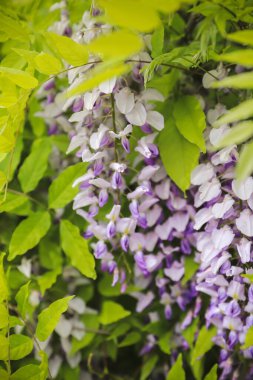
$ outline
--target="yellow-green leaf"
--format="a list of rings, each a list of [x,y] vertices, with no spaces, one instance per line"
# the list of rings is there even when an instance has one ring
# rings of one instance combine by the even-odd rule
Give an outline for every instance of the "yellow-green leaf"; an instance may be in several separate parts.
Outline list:
[[[218,127],[222,125],[223,124],[232,123],[237,121],[246,119],[252,116],[253,114],[253,99],[248,99],[237,106],[229,110],[228,111],[228,112],[224,114],[214,123],[214,127]]]
[[[143,45],[142,39],[136,34],[126,30],[120,30],[104,35],[100,36],[91,42],[87,47],[92,53],[100,55],[103,59],[115,58],[119,58],[123,59],[137,53],[142,49]]]
[[[78,187],[73,187],[73,182],[80,176],[85,174],[87,165],[84,163],[78,163],[78,164],[70,166],[60,173],[60,174],[53,182],[49,188],[49,207],[55,209],[65,207],[68,203],[72,201],[74,197],[78,192]]]
[[[206,151],[205,145],[205,141],[203,136],[203,132],[206,128],[205,115],[197,98],[193,96],[183,96],[178,99],[175,103],[173,111],[174,120],[179,131],[187,140],[196,145],[204,152]]]
[[[5,130],[0,136],[0,152],[3,153],[7,153],[11,151],[14,147],[15,143],[15,139],[13,135],[9,131]]]
[[[205,376],[204,380],[217,380],[217,372],[218,366],[216,363],[211,369],[207,375]]]
[[[2,191],[4,187],[7,182],[7,178],[5,173],[1,171],[0,172],[0,191]]]
[[[8,311],[6,307],[3,303],[1,304],[0,305],[0,329],[2,329],[8,326],[9,320],[9,318]]]
[[[192,354],[191,361],[193,365],[196,360],[200,360],[206,352],[207,352],[211,349],[214,344],[212,340],[212,338],[216,335],[217,331],[215,327],[211,327],[208,329],[204,326],[203,326],[200,331],[194,348],[192,352]]]
[[[21,194],[15,194],[8,192],[5,200],[4,203],[0,204],[0,213],[5,212],[10,212],[18,207],[23,205],[28,202],[28,198],[25,196]]]
[[[30,155],[25,159],[19,171],[18,176],[22,189],[26,193],[31,191],[35,189],[39,182],[42,178],[47,168],[48,164],[48,157],[51,151],[51,140],[45,136],[44,138],[38,139],[34,141]]]
[[[252,345],[253,347],[253,326],[251,326],[247,331],[245,338],[245,342],[243,346],[242,345],[242,349],[247,349],[251,347]]]
[[[238,50],[228,53],[217,56],[217,59],[220,60],[228,62],[240,64],[246,66],[252,66],[253,64],[253,50],[247,49],[240,49],[242,50]]]
[[[88,51],[86,46],[78,43],[73,40],[73,39],[53,33],[47,33],[46,36],[51,44],[52,48],[57,50],[61,57],[70,64],[74,66],[79,66],[84,64],[88,62]]]
[[[0,335],[0,360],[7,360],[8,356],[9,348],[9,342],[7,338],[3,335]]]
[[[243,147],[240,153],[239,160],[236,167],[236,175],[239,181],[241,181],[248,177],[253,171],[253,142],[250,142]]]
[[[252,136],[253,136],[253,121],[248,120],[250,121],[245,121],[240,123],[235,126],[232,127],[222,138],[219,142],[217,146],[217,148],[221,148],[226,146],[228,145],[239,144],[245,141]]]
[[[253,45],[253,30],[241,30],[234,33],[228,34],[226,37],[231,40],[242,44],[249,45]]]
[[[166,380],[185,380],[185,373],[183,367],[183,365],[182,354],[179,354],[176,361],[172,367],[169,371],[168,376],[167,374]]]
[[[79,270],[82,274],[93,279],[97,278],[96,277],[94,256],[89,252],[88,244],[86,240],[81,236],[78,227],[74,225],[70,222],[66,220],[62,220],[60,226],[61,244],[62,248],[65,253],[69,258],[72,266]]]
[[[107,325],[118,321],[129,316],[131,312],[125,309],[119,304],[112,301],[105,301],[102,306],[102,309],[100,317],[100,321],[103,325]]]
[[[40,380],[41,378],[41,371],[39,366],[38,365],[30,364],[28,365],[26,365],[20,368],[16,371],[10,376],[10,380]]]
[[[62,65],[60,61],[52,55],[47,53],[42,52],[34,58],[35,65],[37,70],[42,73],[48,75],[53,75],[59,73],[62,69]]]
[[[153,7],[147,5],[137,0],[110,0],[112,1],[104,0],[99,0],[98,2],[105,10],[105,17],[106,21],[110,24],[119,26],[124,27],[128,29],[134,29],[143,32],[148,32],[152,30],[157,27],[160,23],[160,19],[156,11]]]
[[[27,72],[17,69],[6,67],[4,67],[0,66],[0,73],[14,83],[20,87],[24,88],[25,89],[31,89],[35,88],[38,84],[38,80]]]
[[[26,219],[20,222],[12,235],[10,243],[8,260],[10,261],[14,259],[17,255],[22,255],[32,248],[38,244],[42,237],[46,235],[51,223],[50,216],[48,212],[37,212],[32,214]]]
[[[19,360],[25,357],[30,354],[33,349],[33,340],[27,336],[19,334],[12,334],[9,339],[10,349],[10,359],[13,360]]]
[[[6,278],[3,265],[3,260],[5,256],[5,253],[1,252],[0,255],[0,302],[4,301],[8,299],[8,295],[9,293]]]
[[[15,299],[17,303],[17,309],[23,320],[25,320],[28,307],[29,291],[30,281],[29,281],[19,289],[16,295]]]
[[[40,289],[42,296],[44,296],[46,290],[51,288],[56,281],[58,276],[61,272],[61,268],[56,268],[55,270],[47,272],[41,276],[40,275],[37,279]]]
[[[114,59],[113,62],[108,61],[103,63],[98,64],[96,68],[90,71],[89,76],[88,74],[85,80],[80,84],[76,86],[67,92],[67,96],[70,97],[87,91],[97,86],[101,83],[105,81],[121,75],[126,72],[130,70],[130,66],[122,63],[115,63]]]
[[[238,74],[240,75],[229,76],[220,81],[216,82],[215,81],[212,85],[213,88],[221,88],[228,87],[226,88],[246,89],[252,89],[253,87],[253,72],[245,72],[247,73]]]
[[[40,341],[44,341],[51,335],[58,323],[62,314],[67,311],[69,302],[75,296],[69,296],[58,300],[54,302],[41,312],[38,317],[38,323],[36,329],[35,335]]]
[[[192,170],[194,169],[198,162],[200,151],[198,147],[190,142],[182,136],[176,127],[174,119],[171,117],[166,121],[165,128],[160,132],[158,142],[161,158],[167,173],[182,191],[184,191],[188,189],[190,185],[190,178]]]

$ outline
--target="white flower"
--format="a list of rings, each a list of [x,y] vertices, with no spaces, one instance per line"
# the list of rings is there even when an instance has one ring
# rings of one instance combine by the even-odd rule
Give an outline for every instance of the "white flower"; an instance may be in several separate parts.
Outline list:
[[[204,183],[209,181],[214,175],[214,170],[211,164],[209,163],[205,164],[201,164],[199,165],[192,171],[191,176],[191,183],[194,185],[201,185]]]
[[[242,200],[249,200],[251,196],[253,193],[253,178],[251,177],[249,177],[243,181],[241,181],[233,180],[232,185],[233,192],[234,192],[236,196]]]
[[[147,113],[145,108],[143,104],[139,102],[137,103],[136,103],[132,110],[128,114],[127,112],[126,117],[129,123],[130,123],[137,126],[141,126],[145,124],[147,116]]]
[[[214,178],[209,182],[205,183],[200,186],[197,194],[196,195],[194,205],[197,207],[201,206],[202,204],[211,200],[215,198],[220,195],[221,191],[221,187],[220,182],[216,179],[218,178]]]
[[[132,128],[133,129],[131,124],[128,124],[123,130],[118,133],[112,132],[114,131],[109,131],[110,136],[113,136],[111,137],[116,138],[121,139],[121,138],[126,136],[132,132]]]
[[[246,209],[241,212],[239,218],[236,219],[236,225],[239,231],[243,233],[245,235],[249,237],[252,237],[253,235],[253,215],[250,210]]]
[[[219,128],[213,128],[210,133],[209,138],[210,141],[213,146],[217,146],[222,139],[226,133],[228,130],[229,132],[229,127],[225,125],[224,125]]]
[[[115,99],[116,105],[118,109],[122,114],[126,114],[132,111],[133,108],[135,103],[134,100],[134,94],[126,87],[121,90],[115,95]]]
[[[116,82],[116,77],[112,78],[104,82],[99,85],[99,90],[103,93],[108,94],[112,93],[113,90],[115,86]]]
[[[230,245],[233,240],[234,236],[235,236],[230,227],[226,226],[222,227],[224,228],[214,230],[211,235],[211,239],[214,245],[215,249],[216,249],[219,251]]]
[[[202,209],[201,209],[195,214],[194,219],[195,222],[194,227],[195,230],[199,230],[203,225],[213,218],[213,214],[212,213],[211,208],[204,208]]]
[[[225,214],[226,212],[230,210],[234,203],[234,201],[230,195],[226,194],[222,202],[220,203],[216,203],[212,208],[212,213],[215,218],[222,218]]]
[[[246,263],[250,261],[251,259],[251,242],[245,238],[242,238],[239,243],[239,244],[236,245],[238,252],[240,256],[241,260],[242,263]]]
[[[84,95],[84,105],[85,109],[89,111],[93,109],[95,103],[99,96],[99,90],[97,89],[95,89],[91,92],[86,92]]]
[[[156,111],[148,111],[147,114],[146,122],[156,129],[156,130],[161,131],[164,127],[164,119],[163,115]]]
[[[99,149],[102,141],[105,135],[109,129],[109,128],[102,124],[101,124],[98,129],[98,131],[92,134],[90,138],[90,142],[89,143],[92,149],[97,150]]]

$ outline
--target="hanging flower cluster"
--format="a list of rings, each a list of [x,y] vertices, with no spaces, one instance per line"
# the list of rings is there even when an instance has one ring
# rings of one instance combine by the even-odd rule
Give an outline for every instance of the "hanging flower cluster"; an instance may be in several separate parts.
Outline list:
[[[253,262],[252,249],[253,225],[253,178],[249,177],[241,183],[235,179],[235,165],[238,155],[236,146],[231,146],[209,155],[208,162],[204,162],[197,167],[192,174],[192,183],[195,194],[194,205],[197,211],[194,218],[194,229],[199,231],[196,235],[196,245],[199,257],[200,267],[197,277],[196,291],[207,294],[211,297],[206,314],[206,323],[217,326],[217,334],[214,342],[221,347],[220,358],[220,367],[224,369],[221,378],[227,378],[232,371],[234,363],[232,359],[235,347],[243,346],[248,329],[253,325],[253,286],[248,279],[253,272],[249,264]],[[210,143],[216,147],[229,129],[226,125],[218,129],[213,129],[210,133]],[[243,355],[252,360],[253,352],[252,347],[242,350]]]
[[[156,111],[156,105],[164,101],[163,95],[154,88],[143,89],[142,62],[152,60],[146,52],[135,57],[131,75],[109,80],[83,95],[74,96],[66,101],[62,93],[55,89],[55,81],[48,82],[39,96],[47,98],[43,103],[44,111],[39,114],[47,120],[49,127],[48,134],[56,134],[60,127],[70,135],[70,142],[67,153],[76,152],[76,156],[87,165],[86,173],[72,184],[80,190],[74,200],[73,209],[87,222],[83,237],[88,240],[96,259],[100,261],[102,271],[112,274],[112,287],[119,283],[123,294],[133,282],[138,290],[131,294],[137,299],[136,311],[141,312],[157,300],[162,305],[164,316],[168,321],[176,318],[180,310],[184,312],[184,319],[179,319],[175,324],[174,339],[175,354],[181,349],[188,349],[189,345],[182,333],[200,313],[204,293],[209,296],[205,319],[207,327],[213,325],[218,328],[214,341],[221,348],[219,364],[222,371],[221,379],[227,379],[234,369],[234,349],[238,348],[246,358],[253,359],[253,348],[242,349],[247,331],[253,324],[253,287],[250,283],[250,277],[253,273],[248,264],[252,262],[253,212],[253,178],[249,177],[242,184],[235,181],[236,146],[229,147],[203,157],[200,165],[193,171],[191,181],[192,185],[186,197],[169,178],[161,161],[156,139],[158,134],[164,127],[163,115]],[[77,29],[71,38],[86,43],[110,27],[104,26],[85,33],[83,26],[92,30],[94,23],[87,12],[83,15],[82,33]],[[79,84],[86,72],[93,68],[93,62],[83,67],[70,67],[67,73],[70,89]],[[227,125],[210,132],[208,143],[214,148],[228,129]],[[153,349],[157,343],[155,334],[149,334],[140,354],[145,354]],[[63,320],[56,330],[63,339],[63,346],[67,347],[65,330],[71,323]],[[219,104],[215,110],[209,110],[208,116],[211,121],[226,109]],[[188,263],[196,267],[190,278],[185,276]],[[149,321],[156,321],[159,317],[154,313],[149,313]]]

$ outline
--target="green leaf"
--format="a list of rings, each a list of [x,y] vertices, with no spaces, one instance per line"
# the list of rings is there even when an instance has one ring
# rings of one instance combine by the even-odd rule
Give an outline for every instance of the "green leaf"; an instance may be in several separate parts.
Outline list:
[[[183,96],[178,99],[174,106],[173,114],[176,125],[179,131],[187,140],[196,145],[204,152],[206,151],[205,146],[205,141],[203,137],[203,132],[206,128],[205,115],[197,98],[193,96]]]
[[[30,281],[28,282],[20,288],[16,295],[15,299],[17,303],[17,307],[18,311],[21,316],[23,320],[25,320],[28,307],[29,291]]]
[[[61,268],[57,268],[53,271],[51,271],[47,272],[41,276],[40,275],[37,279],[40,289],[42,296],[44,296],[46,290],[51,288],[56,281],[58,276],[61,272]]]
[[[246,66],[252,66],[253,64],[253,50],[247,49],[243,49],[241,50],[237,50],[229,53],[218,55],[217,58],[218,61],[223,61],[240,64]]]
[[[45,351],[39,351],[39,354],[41,358],[40,371],[41,371],[40,376],[40,380],[47,380],[48,378],[48,357]]]
[[[0,192],[2,191],[7,182],[7,178],[5,173],[1,171],[0,172]]]
[[[146,380],[152,372],[155,367],[158,360],[158,356],[156,355],[155,355],[150,358],[149,356],[142,366],[141,371],[141,375],[140,380]]]
[[[10,212],[23,205],[28,202],[28,198],[25,196],[21,194],[16,194],[8,192],[5,200],[4,203],[0,204],[0,213],[5,212]]]
[[[15,141],[15,147],[14,151],[8,154],[4,160],[0,163],[0,167],[3,171],[8,172],[8,169],[10,160],[10,156],[12,156],[12,163],[9,176],[9,181],[11,181],[12,180],[16,169],[20,162],[22,150],[23,150],[23,143],[22,136],[19,136],[17,139],[16,143]]]
[[[243,147],[240,153],[239,160],[236,167],[236,175],[238,180],[241,181],[248,177],[253,171],[253,142],[250,142]]]
[[[49,188],[49,207],[54,209],[61,208],[65,207],[68,203],[72,201],[75,196],[78,192],[78,186],[72,187],[74,181],[80,176],[85,174],[87,166],[85,163],[79,163],[72,166],[67,167],[64,171],[62,171],[59,175],[53,182]]]
[[[239,144],[250,138],[253,134],[253,121],[244,121],[231,128],[222,138],[216,146],[218,148],[222,148],[226,146],[235,144]]]
[[[190,256],[185,256],[184,261],[185,271],[183,279],[181,281],[183,286],[184,285],[193,277],[193,276],[199,267],[199,265],[194,261],[194,257]]]
[[[10,376],[10,380],[40,380],[41,378],[41,371],[39,366],[38,365],[30,364],[28,365],[26,365],[20,368]]]
[[[5,253],[1,252],[0,255],[0,302],[7,300],[8,298],[9,293],[7,283],[5,274],[3,264],[3,260],[5,256]],[[1,349],[0,351],[1,353]]]
[[[162,352],[167,353],[165,354],[170,355],[171,351],[171,341],[170,343],[172,332],[170,331],[162,335],[160,339],[158,341],[159,348],[160,348]]]
[[[36,116],[37,111],[41,111],[41,105],[38,100],[34,95],[30,100],[28,104],[29,109],[28,118],[29,122],[30,122],[33,132],[36,137],[39,137],[43,135],[45,131],[46,127],[46,125],[44,120],[42,117]]]
[[[158,27],[160,28],[156,28],[152,35],[151,39],[152,53],[151,52],[152,58],[154,58],[162,54],[163,50],[164,40],[164,27],[162,26]]]
[[[182,354],[178,355],[178,356],[176,361],[170,370],[166,378],[166,380],[185,380],[185,373],[183,367],[183,365]]]
[[[125,309],[119,304],[116,303],[112,301],[105,301],[104,303],[103,301],[102,309],[100,317],[100,321],[103,325],[107,325],[118,321],[129,316],[131,312]]]
[[[65,253],[69,258],[71,262],[72,266],[79,270],[82,274],[93,279],[97,278],[96,277],[95,266],[95,261],[93,255],[89,251],[88,244],[86,240],[81,236],[78,228],[70,222],[66,220],[61,220],[60,229],[61,242],[62,248]]]
[[[33,349],[33,340],[30,338],[24,335],[18,334],[12,334],[14,335],[10,335],[9,339],[10,343],[10,359],[13,360],[19,360],[25,357],[30,354]]]
[[[118,347],[126,347],[135,344],[139,341],[140,341],[141,337],[141,336],[138,332],[132,331],[119,343],[118,342]]]
[[[28,32],[18,20],[15,20],[2,12],[1,11],[1,16],[0,31],[4,32],[10,39],[14,39],[22,41],[27,41],[29,38]]]
[[[197,331],[199,320],[199,318],[195,318],[193,322],[184,330],[182,331],[182,335],[192,349],[193,346],[194,340],[195,339],[195,335]]]
[[[4,304],[0,304],[0,329],[7,327],[9,322],[9,318],[8,311],[5,305]]]
[[[250,282],[251,283],[253,283],[253,273],[247,273],[245,274],[241,274],[241,277],[248,279]]]
[[[9,347],[9,342],[7,338],[3,335],[0,335],[0,360],[6,360],[8,359]]]
[[[48,75],[54,75],[59,73],[62,69],[62,65],[60,61],[52,55],[47,53],[42,52],[34,58],[35,65],[37,70],[42,73]]]
[[[214,344],[212,340],[212,339],[216,334],[217,332],[215,327],[212,327],[208,329],[204,326],[203,326],[200,331],[194,348],[192,352],[192,354],[191,361],[193,365],[196,360],[200,360],[206,352],[210,350],[213,346]]]
[[[19,171],[18,176],[22,189],[26,193],[31,191],[35,189],[42,178],[47,168],[48,162],[48,158],[51,151],[51,142],[49,138],[43,138],[36,140],[33,144],[32,149],[30,155],[26,158]]]
[[[0,73],[18,86],[23,88],[26,89],[32,89],[38,86],[38,80],[27,72],[17,69],[6,67],[4,67],[0,66]]]
[[[161,157],[163,163],[167,173],[182,191],[184,191],[188,189],[190,185],[190,179],[191,173],[198,163],[198,160],[200,152],[198,147],[187,140],[179,133],[175,125],[173,118],[169,118],[166,123],[164,129],[160,132],[158,142],[158,146],[160,151]]]
[[[167,74],[165,74],[160,77],[156,76],[151,79],[151,80],[147,82],[146,87],[149,88],[154,88],[156,89],[163,94],[166,99],[168,96],[172,91],[180,77],[181,74],[179,70],[175,69],[173,69]]]
[[[243,346],[240,348],[244,349],[247,349],[253,346],[253,326],[251,326],[247,331],[245,338],[245,342]]]
[[[49,32],[51,33],[46,33],[46,36],[51,44],[52,48],[57,50],[61,57],[70,64],[74,66],[79,66],[84,64],[88,62],[88,51],[86,46],[78,43],[73,40],[73,39],[53,33]]]
[[[39,256],[40,262],[42,266],[43,267],[47,269],[55,269],[62,266],[62,262],[63,258],[62,257],[61,248],[57,242],[53,242],[46,237],[46,238],[42,239],[39,245]]]
[[[112,59],[110,58],[124,59],[137,53],[143,48],[143,42],[141,38],[136,34],[126,30],[119,30],[108,34],[100,36],[91,42],[87,47],[93,54],[97,54],[104,59]]]
[[[214,127],[218,127],[222,125],[223,124],[232,123],[237,121],[246,119],[252,116],[253,114],[253,99],[249,99],[241,103],[237,106],[231,109],[226,113],[219,118],[214,124]]]
[[[51,223],[50,216],[48,212],[37,212],[32,214],[26,219],[21,222],[17,227],[12,235],[10,243],[8,260],[10,261],[14,259],[17,255],[22,255],[37,245],[43,236],[45,236],[49,228]]]
[[[8,153],[12,151],[15,145],[15,140],[14,136],[8,133],[7,135],[5,132],[5,130],[0,136],[0,152],[3,153]]]
[[[246,89],[252,89],[253,87],[253,72],[247,72],[241,74],[227,77],[220,81],[212,83],[212,88],[222,88],[226,87],[227,88]]]
[[[231,40],[242,44],[249,45],[253,45],[253,30],[241,30],[234,33],[228,34],[226,37]]]
[[[126,72],[130,70],[130,66],[122,63],[115,62],[115,60],[107,61],[103,63],[98,64],[95,69],[91,70],[84,81],[71,89],[67,91],[67,96],[70,97],[87,91],[97,86],[101,83],[108,80],[121,75]]]
[[[134,0],[128,0],[127,2],[123,0],[111,0],[110,2],[106,0],[99,0],[97,3],[105,9],[105,14],[104,18],[109,24],[114,25],[120,26],[129,29],[133,29],[137,30],[141,32],[148,32],[152,30],[160,24],[160,20],[156,11],[151,7],[145,5]]]
[[[70,300],[74,298],[74,296],[69,296],[55,301],[40,313],[38,317],[38,323],[36,329],[35,335],[40,341],[44,341],[51,335],[58,323],[62,314],[67,311]]]
[[[205,376],[204,380],[217,380],[217,372],[218,366],[216,363],[211,369],[207,375]]]
[[[1,380],[9,380],[10,378],[8,372],[7,372],[1,368],[0,369],[0,376]]]

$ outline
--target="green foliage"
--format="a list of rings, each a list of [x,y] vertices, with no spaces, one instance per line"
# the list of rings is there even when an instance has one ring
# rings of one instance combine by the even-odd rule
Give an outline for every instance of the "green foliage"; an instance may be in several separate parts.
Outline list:
[[[107,325],[118,321],[127,317],[131,314],[129,310],[124,309],[121,305],[112,301],[105,301],[102,306],[102,309],[100,317],[100,321],[103,325]]]
[[[72,186],[75,180],[82,175],[85,174],[86,168],[86,164],[82,163],[78,163],[78,164],[71,166],[67,168],[62,172],[60,174],[53,182],[49,188],[49,207],[55,209],[65,207],[68,203],[72,201],[74,197],[78,192],[78,188]]]
[[[242,348],[245,349],[246,349],[252,346],[253,344],[253,326],[251,326],[248,330],[246,334],[245,341],[245,342]]]
[[[217,380],[217,370],[218,366],[216,363],[211,369],[209,373],[205,376],[204,380]]]
[[[48,158],[51,151],[51,142],[49,138],[43,138],[36,140],[33,144],[32,149],[30,155],[26,158],[19,171],[18,177],[23,191],[25,192],[29,192],[35,189],[40,181],[43,177],[48,165]]]
[[[155,355],[150,358],[148,358],[145,362],[142,367],[140,380],[146,380],[151,373],[155,366],[158,360],[158,356],[156,355]]]
[[[28,308],[29,300],[28,302],[29,293],[30,281],[28,282],[20,288],[16,295],[15,299],[17,303],[17,308],[20,315],[23,319],[25,319]]]
[[[205,117],[204,113],[201,108],[199,101],[195,97],[191,96],[184,96],[179,99],[175,104],[173,114],[176,125],[180,133],[190,142],[196,145],[205,153],[205,143],[203,135],[203,132],[206,128]]]
[[[172,367],[169,371],[168,376],[167,374],[166,380],[176,380],[180,379],[185,380],[185,373],[183,367],[183,363],[182,354],[180,354],[177,359],[173,366]]]
[[[190,176],[192,171],[197,164],[200,152],[198,147],[190,142],[182,136],[176,127],[175,120],[171,117],[171,118],[167,120],[165,127],[162,131],[159,136],[158,144],[162,160],[166,170],[168,174],[172,179],[178,186],[182,191],[186,191],[190,184]]]
[[[41,341],[45,341],[52,333],[59,321],[62,314],[68,309],[68,305],[70,300],[75,296],[69,296],[55,301],[40,313],[38,317],[38,322],[35,333],[37,338]]]
[[[8,260],[13,260],[17,255],[22,255],[37,245],[41,239],[47,232],[50,227],[51,222],[49,212],[37,212],[32,214],[26,219],[21,222],[17,227],[13,233],[10,243]]]
[[[62,220],[60,226],[61,242],[62,248],[65,253],[69,258],[71,262],[72,266],[76,268],[84,275],[90,278],[94,279],[96,278],[95,265],[95,261],[93,255],[89,251],[87,241],[85,241],[83,237],[81,237],[79,229],[74,225],[70,222],[66,220]]]
[[[203,326],[200,331],[195,345],[192,353],[191,360],[191,361],[193,365],[196,360],[200,360],[206,352],[210,350],[214,344],[212,340],[212,339],[216,334],[216,328],[212,327],[208,329],[204,326]]]

